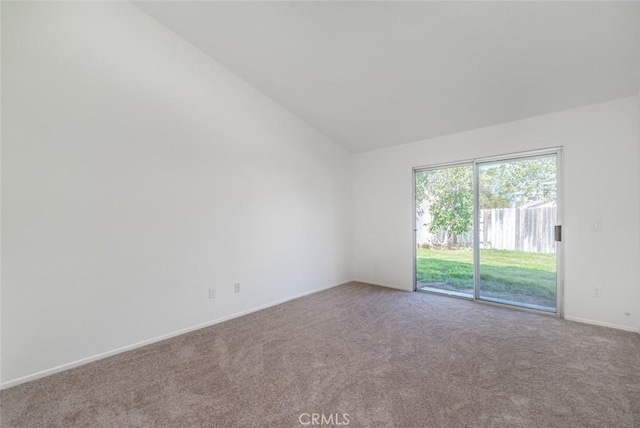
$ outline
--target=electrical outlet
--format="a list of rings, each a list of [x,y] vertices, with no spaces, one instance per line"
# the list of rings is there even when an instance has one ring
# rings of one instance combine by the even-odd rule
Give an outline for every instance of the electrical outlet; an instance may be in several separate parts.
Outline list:
[[[596,298],[602,298],[602,287],[598,286],[595,286],[593,290],[593,297]]]
[[[592,226],[592,231],[597,232],[601,232],[602,230],[602,224],[600,220],[598,219],[597,219],[593,221]]]
[[[209,299],[215,299],[216,297],[216,292],[215,288],[209,288],[208,293]]]
[[[240,293],[240,284],[241,283],[238,282],[234,283],[234,293]]]

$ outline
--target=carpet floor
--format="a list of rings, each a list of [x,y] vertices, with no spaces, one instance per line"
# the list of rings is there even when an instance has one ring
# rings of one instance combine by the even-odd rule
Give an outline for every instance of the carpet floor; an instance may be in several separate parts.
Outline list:
[[[328,426],[423,428],[430,427],[640,427],[640,335],[429,294],[404,292],[358,283],[350,283],[171,339],[2,391],[1,400],[2,427],[291,427]]]

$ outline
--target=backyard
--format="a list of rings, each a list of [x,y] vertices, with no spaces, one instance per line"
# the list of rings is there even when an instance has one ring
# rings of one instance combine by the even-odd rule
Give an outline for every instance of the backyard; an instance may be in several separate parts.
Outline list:
[[[480,254],[480,297],[521,303],[549,308],[556,308],[556,254],[550,254],[491,249],[481,249]],[[448,249],[433,249],[417,248],[417,281],[420,288],[427,287],[473,295],[473,252],[470,248]]]

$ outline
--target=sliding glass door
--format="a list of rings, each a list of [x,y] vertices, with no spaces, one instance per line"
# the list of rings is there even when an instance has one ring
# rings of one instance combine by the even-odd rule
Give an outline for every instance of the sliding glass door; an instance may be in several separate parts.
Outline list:
[[[557,295],[556,248],[554,229],[557,223],[557,187],[556,154],[495,162],[478,163],[479,211],[479,273],[478,298],[490,301],[555,312]]]
[[[476,160],[461,164],[415,169],[415,290],[434,292],[549,312],[558,312],[560,308],[557,251],[561,233],[559,226],[559,150],[498,159]]]
[[[415,172],[416,190],[416,288],[422,291],[438,291],[461,296],[473,297],[474,289],[473,217],[474,211],[474,199],[473,180],[474,168],[472,164],[467,164],[419,171]]]

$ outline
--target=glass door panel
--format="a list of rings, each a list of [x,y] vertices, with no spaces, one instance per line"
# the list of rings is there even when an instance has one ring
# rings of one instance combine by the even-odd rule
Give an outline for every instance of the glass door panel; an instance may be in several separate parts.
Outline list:
[[[479,276],[477,298],[484,300],[552,312],[556,312],[557,288],[556,246],[554,228],[557,223],[557,205],[556,154],[477,164],[478,182],[478,270]]]
[[[474,294],[474,262],[473,239],[474,197],[473,177],[474,169],[472,164],[425,170],[415,171],[415,200],[416,265],[416,289],[422,291],[433,291],[473,298]]]

